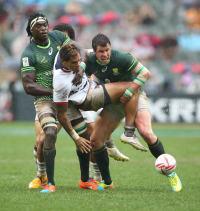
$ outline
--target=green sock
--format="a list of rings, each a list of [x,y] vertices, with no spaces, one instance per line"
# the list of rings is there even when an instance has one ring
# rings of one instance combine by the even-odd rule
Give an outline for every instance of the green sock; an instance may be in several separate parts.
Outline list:
[[[83,182],[87,182],[89,178],[89,165],[90,157],[90,153],[82,153],[81,151],[77,150],[76,151],[79,159],[80,167],[81,175],[81,179]]]
[[[51,149],[43,149],[44,158],[46,166],[46,170],[48,179],[48,183],[52,183],[50,184],[55,185],[54,178],[54,162],[56,154],[56,150],[55,147]]]
[[[150,145],[148,145],[148,146],[152,154],[155,158],[159,157],[161,154],[165,154],[164,148],[161,141],[157,138],[156,142],[154,144]]]
[[[112,182],[110,175],[109,168],[109,160],[107,151],[105,146],[104,145],[101,149],[94,151],[93,152],[94,157],[101,173],[102,177],[103,181],[104,179],[105,184],[110,185]]]

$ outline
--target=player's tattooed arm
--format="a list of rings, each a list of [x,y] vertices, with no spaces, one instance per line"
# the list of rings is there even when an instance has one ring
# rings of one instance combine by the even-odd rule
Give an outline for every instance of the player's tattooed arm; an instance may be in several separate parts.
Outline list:
[[[91,149],[90,142],[84,138],[79,136],[75,131],[73,128],[69,119],[66,115],[67,108],[68,108],[67,104],[56,104],[57,108],[57,116],[60,123],[63,127],[65,130],[70,136],[74,141],[75,143],[82,153],[86,153],[90,152]]]
[[[27,95],[28,94],[34,96],[44,96],[51,95],[53,94],[53,90],[49,88],[47,88],[41,85],[36,83],[36,73],[34,72],[29,72],[31,73],[26,73],[22,75],[22,81],[24,88],[24,89]]]
[[[66,113],[68,106],[67,104],[56,104],[57,112],[57,116],[60,123],[66,131],[68,133],[73,130],[73,128],[69,119],[66,115]]]

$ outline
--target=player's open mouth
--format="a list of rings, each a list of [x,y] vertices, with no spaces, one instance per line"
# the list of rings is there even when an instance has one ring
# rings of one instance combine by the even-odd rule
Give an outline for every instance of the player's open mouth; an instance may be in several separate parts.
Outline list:
[[[107,62],[108,60],[108,58],[102,58],[103,63],[104,62]]]

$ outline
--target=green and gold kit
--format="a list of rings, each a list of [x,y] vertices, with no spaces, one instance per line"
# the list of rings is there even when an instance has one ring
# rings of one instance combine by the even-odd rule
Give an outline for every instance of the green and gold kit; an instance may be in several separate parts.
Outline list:
[[[106,64],[101,64],[97,59],[95,54],[88,55],[90,56],[89,57],[85,72],[89,76],[93,74],[100,80],[105,83],[115,82],[126,81],[133,81],[133,74],[130,72],[137,66],[138,62],[131,54],[118,50],[111,50],[111,52],[110,61]]]
[[[36,83],[37,83],[47,88],[52,88],[52,81],[53,77],[52,77],[54,61],[56,55],[62,45],[66,43],[71,42],[71,39],[67,37],[66,36],[65,34],[59,31],[55,30],[56,31],[49,32],[48,35],[48,45],[46,46],[40,46],[36,44],[36,43],[32,41],[26,48],[22,54],[21,59],[20,70],[21,68],[21,74],[23,74],[31,72],[36,72]],[[48,99],[53,100],[53,96],[49,95],[51,96],[35,96],[35,101],[39,100],[40,99]]]

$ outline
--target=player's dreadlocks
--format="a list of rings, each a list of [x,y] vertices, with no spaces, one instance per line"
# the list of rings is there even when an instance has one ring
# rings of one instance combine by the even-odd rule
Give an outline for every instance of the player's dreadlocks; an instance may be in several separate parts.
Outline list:
[[[63,45],[60,50],[60,58],[66,60],[64,61],[69,61],[70,57],[73,56],[77,55],[79,52],[78,48],[73,44],[72,43],[68,43],[64,45]]]
[[[67,32],[69,37],[71,40],[75,40],[75,32],[71,25],[70,25],[66,23],[59,23],[55,25],[53,29],[53,30],[57,30],[63,32]]]
[[[31,27],[31,23],[35,18],[37,22],[37,17],[39,20],[39,17],[42,17],[47,23],[48,25],[48,21],[45,16],[45,15],[38,13],[34,13],[32,14],[31,14],[28,20],[28,22],[26,30],[28,34],[28,37],[30,37],[30,43],[32,39]]]

